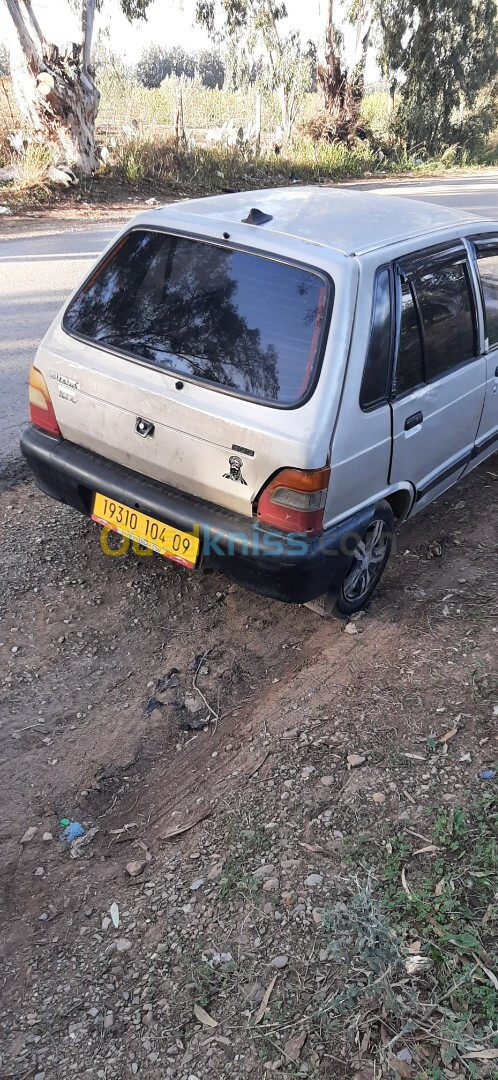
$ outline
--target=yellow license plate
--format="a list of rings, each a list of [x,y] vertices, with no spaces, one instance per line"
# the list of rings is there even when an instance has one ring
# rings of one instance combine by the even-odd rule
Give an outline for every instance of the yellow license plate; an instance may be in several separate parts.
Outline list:
[[[193,568],[197,560],[199,549],[199,538],[191,533],[186,533],[101,494],[96,492],[94,499],[92,518],[96,522],[113,530],[130,539],[148,547],[160,554],[182,565]]]

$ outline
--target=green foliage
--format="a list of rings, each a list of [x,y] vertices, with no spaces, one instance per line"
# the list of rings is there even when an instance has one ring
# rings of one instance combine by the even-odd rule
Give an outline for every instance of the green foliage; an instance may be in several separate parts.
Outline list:
[[[225,76],[225,68],[219,52],[214,50],[203,50],[197,53],[190,53],[178,46],[168,49],[156,44],[144,50],[137,64],[135,71],[137,80],[143,85],[149,88],[156,88],[160,86],[164,79],[171,76],[182,77],[189,79],[198,78],[201,83],[210,88],[223,88]]]
[[[292,31],[285,33],[281,26],[287,15],[286,4],[272,0],[202,0],[197,6],[197,17],[207,28],[212,36],[221,38],[229,47],[231,78],[235,85],[246,85],[253,81],[269,92],[277,92],[281,110],[281,125],[286,138],[290,137],[297,114],[299,98],[305,90],[310,89],[316,64],[316,56],[311,45],[303,50],[299,33]]]
[[[496,100],[492,101],[472,120],[478,93],[495,78],[498,70],[498,18],[495,0],[384,0],[378,6],[378,20],[381,28],[380,63],[390,84],[398,83],[400,102],[396,118],[398,132],[409,146],[421,145],[430,154],[440,151],[445,145],[462,144],[468,139],[474,126],[491,128],[497,121]]]

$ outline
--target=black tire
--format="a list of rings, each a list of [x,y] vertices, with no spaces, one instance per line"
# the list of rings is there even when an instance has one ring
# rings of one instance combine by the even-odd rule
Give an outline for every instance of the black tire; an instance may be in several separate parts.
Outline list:
[[[371,572],[370,580],[367,582],[364,575],[365,588],[362,588],[362,579],[360,578],[357,598],[353,585],[355,565],[358,561],[356,552],[344,580],[336,597],[334,611],[343,617],[347,617],[363,609],[369,601],[381,578],[391,554],[394,541],[394,530],[395,524],[393,512],[388,502],[383,500],[376,505],[371,522],[362,538],[361,543],[368,542],[368,537],[374,537],[376,529],[381,529],[377,542],[378,559]]]
[[[332,593],[325,593],[304,605],[323,617],[331,617],[346,618],[361,610],[367,605],[382,576],[392,551],[394,540],[394,516],[389,503],[383,500],[375,506],[370,524],[358,544],[368,544],[370,540],[378,556],[374,563],[370,562],[370,577],[367,569],[358,579],[357,587],[354,586],[355,570],[360,570],[359,559],[361,553],[356,550],[340,588]]]

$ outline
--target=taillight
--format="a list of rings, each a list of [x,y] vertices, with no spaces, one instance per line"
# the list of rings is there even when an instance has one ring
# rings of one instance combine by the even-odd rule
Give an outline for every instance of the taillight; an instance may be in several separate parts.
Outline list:
[[[43,376],[34,365],[31,369],[29,377],[29,394],[30,418],[33,425],[54,435],[60,435],[61,433],[55,414],[47,385]]]
[[[260,496],[257,509],[257,518],[263,522],[290,531],[311,534],[315,534],[321,531],[330,475],[330,466],[312,470],[301,470],[290,468],[283,469],[271,480]]]

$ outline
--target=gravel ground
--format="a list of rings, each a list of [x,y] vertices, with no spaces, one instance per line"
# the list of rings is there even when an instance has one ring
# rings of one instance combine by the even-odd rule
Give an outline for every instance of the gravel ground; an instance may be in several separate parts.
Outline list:
[[[413,902],[445,841],[431,808],[457,822],[459,809],[497,788],[478,774],[496,767],[497,578],[496,534],[491,511],[496,504],[497,460],[490,460],[400,532],[398,552],[368,613],[350,624],[321,620],[307,610],[264,601],[212,574],[192,575],[157,558],[104,556],[95,525],[43,497],[21,470],[0,495],[4,547],[0,620],[1,707],[0,826],[2,973],[0,1077],[67,1080],[70,1076],[194,1080],[278,1076],[372,1080],[384,1077],[497,1077],[492,1024],[472,1022],[469,1004],[452,1057],[440,975],[409,976],[405,964],[414,942],[430,964],[435,963],[430,918],[440,927],[457,917],[435,899],[430,917]],[[492,992],[496,958],[496,876],[494,897],[472,899],[474,922],[479,919],[480,998]],[[59,841],[62,818],[83,823],[88,842],[79,848]],[[380,905],[382,889],[392,898],[390,874],[409,908],[404,917]],[[396,862],[399,833],[417,838]],[[486,873],[476,867],[465,874],[481,881]],[[454,869],[447,890],[459,891]]]

